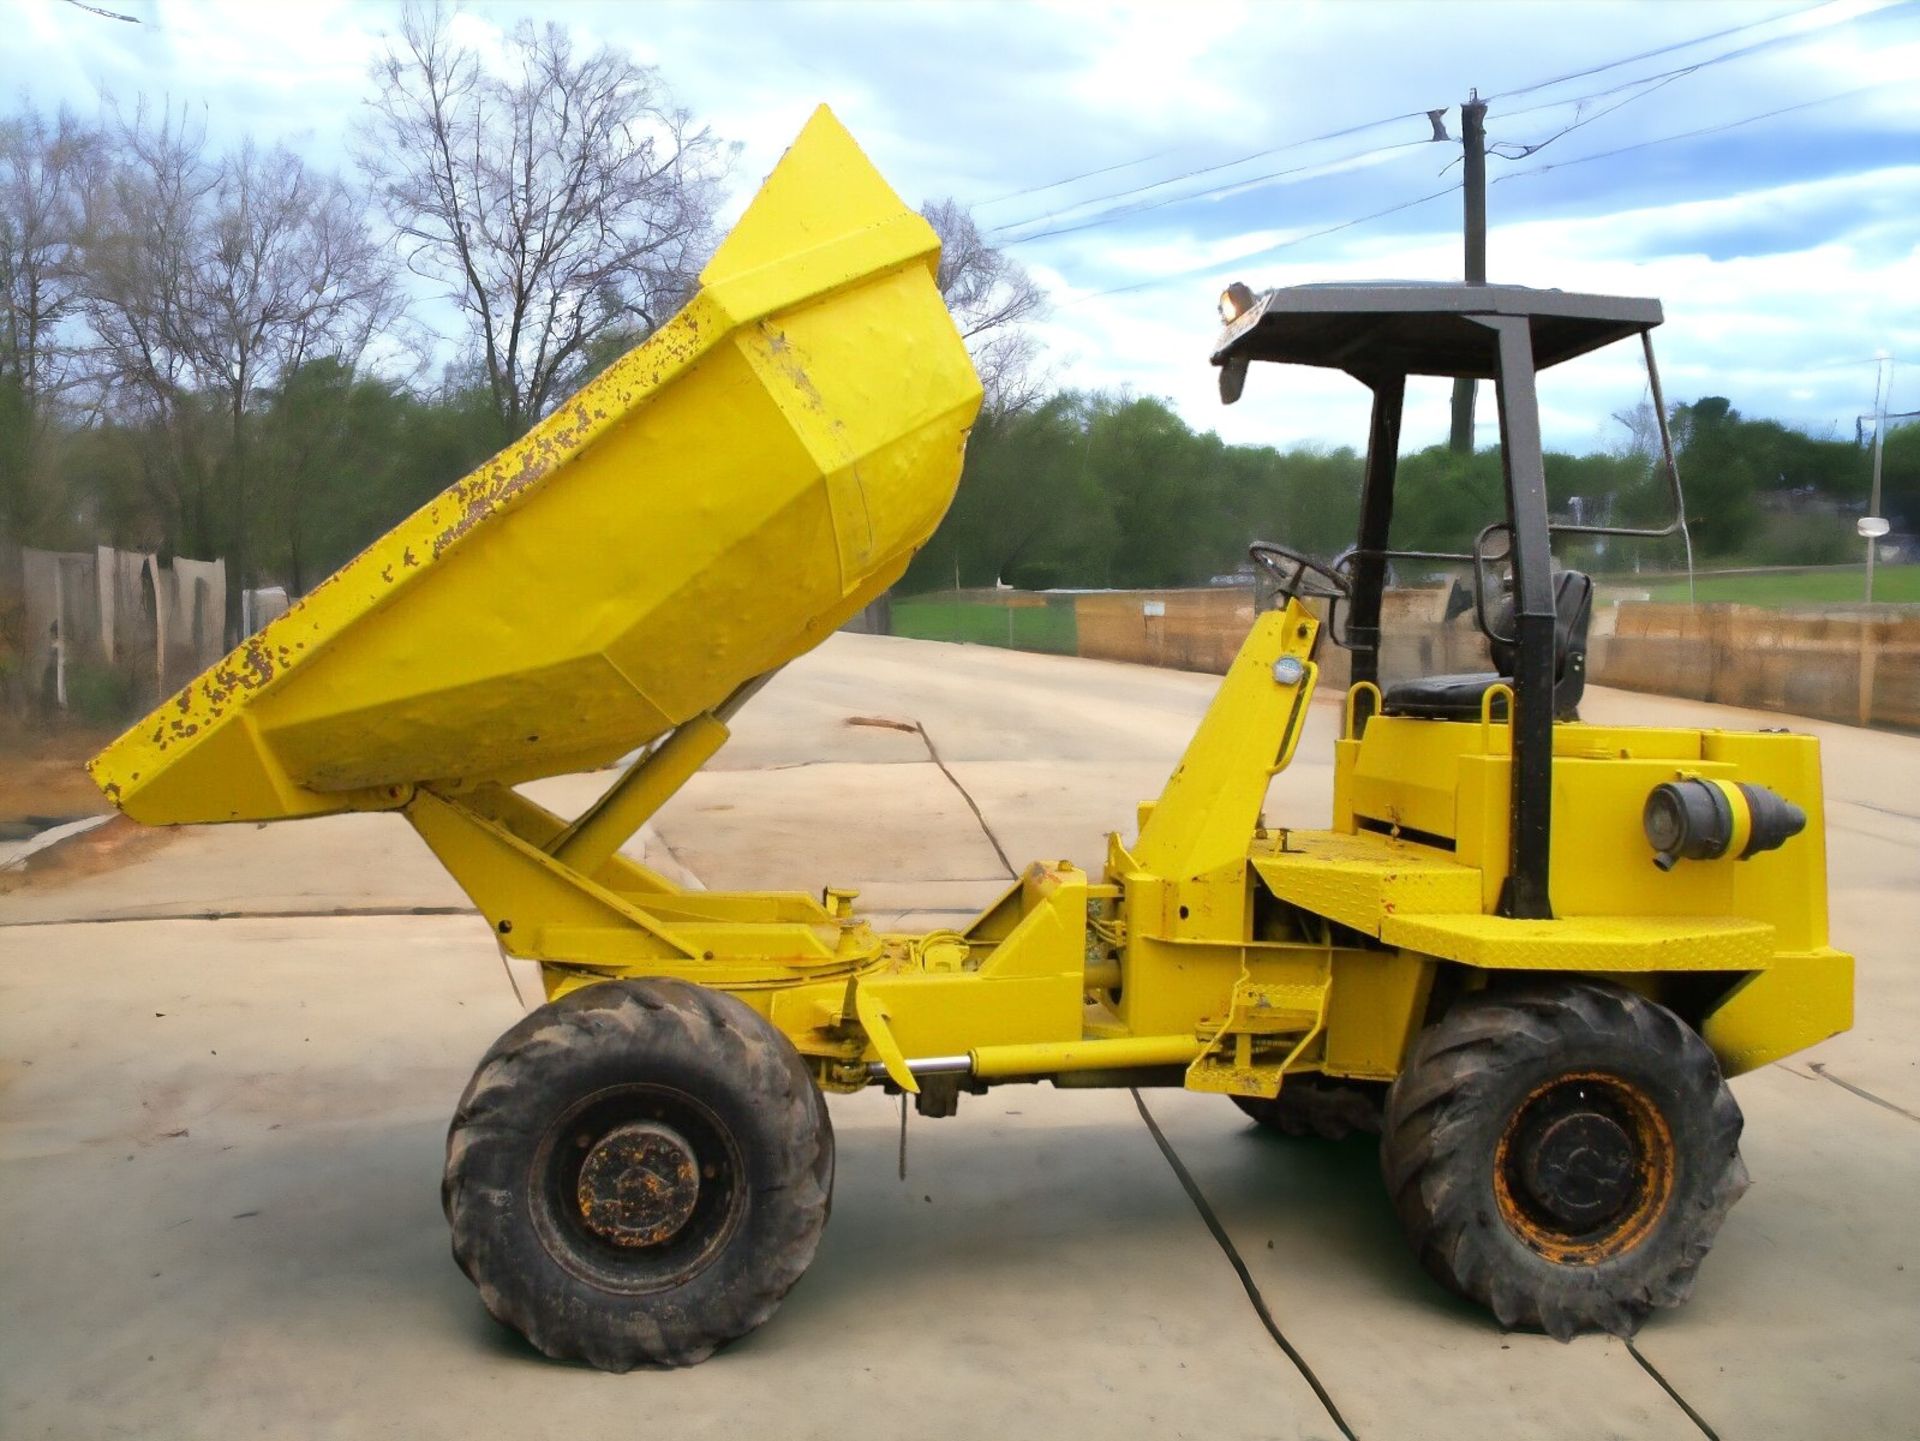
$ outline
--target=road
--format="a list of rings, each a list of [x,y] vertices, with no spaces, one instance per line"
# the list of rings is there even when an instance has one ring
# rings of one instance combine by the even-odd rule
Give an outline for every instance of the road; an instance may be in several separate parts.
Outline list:
[[[1217,1098],[1147,1092],[1151,1126],[1130,1095],[1008,1087],[910,1130],[906,1181],[896,1178],[898,1109],[878,1093],[834,1100],[840,1162],[833,1218],[814,1268],[767,1327],[697,1369],[613,1377],[547,1362],[489,1320],[448,1257],[437,1193],[445,1121],[473,1063],[528,993],[406,825],[377,815],[139,837],[0,897],[0,1426],[7,1437],[598,1435],[645,1425],[683,1437],[1100,1437],[1910,1437],[1920,1405],[1920,1259],[1910,1215],[1920,1184],[1920,961],[1920,740],[1797,721],[1826,743],[1834,940],[1859,955],[1859,1024],[1815,1051],[1737,1081],[1754,1187],[1732,1213],[1688,1307],[1653,1319],[1634,1342],[1511,1335],[1439,1290],[1408,1257],[1380,1188],[1370,1142],[1292,1143],[1260,1134]],[[1155,793],[1213,690],[1209,676],[845,634],[785,672],[740,718],[736,739],[659,816],[645,853],[717,887],[855,885],[874,912],[932,926],[985,902],[1027,858],[1066,857],[1097,870],[1107,828],[1131,829],[1135,801]],[[1336,706],[1323,703],[1269,810],[1301,826],[1326,822]],[[1593,720],[1755,726],[1782,718],[1601,691],[1585,707]],[[564,777],[535,789],[556,807],[578,807],[605,777]]]

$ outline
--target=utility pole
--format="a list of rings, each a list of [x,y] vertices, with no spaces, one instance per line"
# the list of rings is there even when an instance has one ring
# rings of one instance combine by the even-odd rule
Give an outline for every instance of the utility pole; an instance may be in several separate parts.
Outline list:
[[[1461,106],[1463,159],[1463,201],[1465,261],[1465,280],[1470,284],[1486,283],[1486,186],[1484,117],[1488,106],[1477,98],[1477,88]],[[1468,378],[1455,379],[1452,399],[1451,450],[1458,454],[1471,454],[1474,447],[1475,380]]]
[[[1868,510],[1869,517],[1881,517],[1883,440],[1885,432],[1893,356],[1883,353],[1877,357],[1876,388],[1876,425],[1872,469],[1871,492]],[[1865,574],[1865,600],[1872,604],[1878,535],[1868,535]]]

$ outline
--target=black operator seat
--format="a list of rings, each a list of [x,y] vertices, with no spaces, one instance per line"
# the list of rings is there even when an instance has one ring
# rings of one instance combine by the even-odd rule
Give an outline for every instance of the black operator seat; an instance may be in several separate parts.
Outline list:
[[[1385,688],[1381,710],[1388,715],[1441,720],[1479,720],[1483,696],[1489,687],[1512,679],[1515,666],[1514,646],[1508,642],[1494,641],[1489,644],[1497,672],[1439,675],[1401,682]],[[1592,599],[1592,581],[1586,574],[1571,570],[1559,572],[1555,580],[1555,665],[1554,712],[1557,720],[1577,719],[1577,709],[1584,690],[1585,660]],[[1494,700],[1493,717],[1505,719],[1507,706],[1504,694]]]

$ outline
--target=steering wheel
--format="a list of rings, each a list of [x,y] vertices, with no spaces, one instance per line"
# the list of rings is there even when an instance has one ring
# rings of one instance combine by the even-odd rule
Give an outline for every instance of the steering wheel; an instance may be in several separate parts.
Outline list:
[[[1299,597],[1316,597],[1336,600],[1351,599],[1352,586],[1350,578],[1338,568],[1338,562],[1328,564],[1273,542],[1257,541],[1249,547],[1250,559],[1274,579],[1277,595],[1287,600]]]

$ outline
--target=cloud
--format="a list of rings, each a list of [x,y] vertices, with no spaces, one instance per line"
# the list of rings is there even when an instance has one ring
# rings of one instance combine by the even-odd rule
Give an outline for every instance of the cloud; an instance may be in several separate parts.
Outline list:
[[[1586,120],[1529,158],[1491,162],[1494,176],[1559,167],[1492,186],[1490,266],[1496,280],[1662,296],[1670,319],[1658,336],[1671,397],[1725,392],[1743,409],[1848,432],[1872,395],[1874,351],[1920,354],[1919,87],[1895,82],[1920,73],[1920,7],[1842,0],[1775,20],[1736,0],[1661,7],[1572,0],[1550,6],[1381,0],[1365,5],[860,4],[486,4],[463,18],[477,32],[550,19],[659,66],[681,100],[742,149],[735,170],[737,210],[818,101],[830,102],[907,199],[958,196],[991,228],[1061,212],[1111,222],[1014,248],[1056,298],[1043,331],[1058,382],[1168,396],[1189,420],[1238,441],[1360,443],[1366,393],[1343,377],[1272,370],[1255,376],[1241,405],[1222,409],[1207,360],[1218,288],[1232,277],[1263,285],[1360,278],[1452,278],[1460,274],[1459,198],[1452,194],[1322,236],[1313,233],[1435,191],[1459,176],[1454,146],[1425,144],[1427,107],[1456,105],[1471,86],[1494,98],[1487,125],[1494,140],[1533,144]],[[285,140],[324,165],[344,165],[370,62],[399,18],[395,5],[314,0],[293,7],[246,0],[115,0],[149,22],[137,27],[96,20],[59,0],[23,0],[0,82],[40,104],[92,109],[96,84],[197,106],[217,139]],[[1542,384],[1547,438],[1558,445],[1594,445],[1645,386],[1632,352],[1580,360]],[[1575,104],[1576,97],[1761,43],[1762,48],[1678,78],[1594,119],[1629,90]],[[1732,26],[1740,33],[1543,89],[1533,83]],[[1407,422],[1409,444],[1445,433],[1445,385],[1417,388]],[[1664,138],[1879,83],[1882,88],[1689,140]],[[1901,367],[1894,407],[1920,407],[1920,362]],[[1398,114],[1407,117],[1311,145],[1301,139]],[[1133,196],[1095,199],[1196,171],[1207,172]]]

